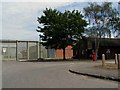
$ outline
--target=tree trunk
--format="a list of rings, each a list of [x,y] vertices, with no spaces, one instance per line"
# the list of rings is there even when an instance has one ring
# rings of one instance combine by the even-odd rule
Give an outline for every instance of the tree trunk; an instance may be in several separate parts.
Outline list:
[[[99,45],[100,41],[99,38],[96,38],[96,44],[95,48],[96,56],[96,61],[98,58],[97,59],[98,56]]]
[[[65,53],[65,48],[63,48],[63,60],[66,60]]]

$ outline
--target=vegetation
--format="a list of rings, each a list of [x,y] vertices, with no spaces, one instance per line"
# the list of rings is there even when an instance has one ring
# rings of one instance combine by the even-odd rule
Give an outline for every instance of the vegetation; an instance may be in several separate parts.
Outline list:
[[[118,37],[120,36],[120,17],[116,17],[114,18],[113,18],[109,20],[111,25],[113,28],[113,33],[115,33],[117,38]]]
[[[42,33],[41,38],[43,42],[41,43],[48,48],[61,49],[63,49],[63,57],[64,61],[66,59],[65,56],[65,48],[69,45],[73,45],[74,42],[80,40],[78,39],[82,38],[82,36],[84,32],[85,28],[83,28],[87,26],[87,23],[83,18],[82,14],[77,10],[70,11],[66,11],[63,13],[62,13],[59,11],[55,9],[45,9],[43,13],[45,14],[40,17],[39,16],[37,21],[39,22],[40,26],[39,25],[37,31],[41,33]]]
[[[89,23],[89,26],[85,33],[88,37],[92,37],[95,38],[95,51],[97,51],[99,47],[99,39],[102,38],[107,38],[105,37],[111,38],[111,36],[115,30],[116,29],[118,29],[118,25],[119,26],[117,18],[118,18],[118,11],[116,9],[112,8],[112,3],[110,2],[105,2],[101,4],[93,3],[89,3],[89,6],[84,8],[84,12],[85,16]],[[115,23],[114,24],[114,25],[111,24]]]
[[[91,37],[95,38],[95,51],[98,51],[99,45],[99,39],[102,38],[111,38],[112,34],[115,33],[117,37],[118,36],[120,35],[120,17],[117,15],[119,14],[117,10],[112,7],[112,3],[110,2],[105,2],[100,4],[96,3],[89,3],[89,6],[88,6],[83,9],[85,18],[83,16],[78,10],[68,11],[63,12],[63,13],[55,9],[51,9],[45,8],[47,9],[42,12],[45,14],[38,18],[39,25],[37,31],[41,33],[42,33],[41,38],[43,42],[42,41],[42,45],[46,46],[46,48],[63,49],[63,58],[65,61],[65,49],[68,45],[72,45],[75,43],[77,44],[72,48],[77,49],[81,47],[82,47],[82,50],[85,46],[85,42],[84,41],[86,40],[85,37]],[[89,23],[89,25],[86,30],[85,28]]]

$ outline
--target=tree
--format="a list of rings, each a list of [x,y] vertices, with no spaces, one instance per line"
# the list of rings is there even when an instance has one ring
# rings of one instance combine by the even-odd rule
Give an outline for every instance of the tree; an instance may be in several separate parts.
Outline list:
[[[71,11],[66,11],[63,13],[62,13],[59,11],[55,9],[54,10],[50,9],[47,9],[42,12],[45,14],[40,17],[38,17],[38,20],[37,20],[41,26],[38,26],[38,30],[37,31],[41,33],[43,33],[42,38],[43,43],[42,44],[48,48],[48,47],[50,48],[59,49],[63,49],[63,57],[64,61],[66,59],[65,56],[65,48],[69,45],[73,45],[73,42],[79,39],[80,37],[81,39],[82,34],[84,31],[85,30],[84,27],[88,25],[87,24],[85,20],[84,20],[82,15],[81,15],[79,11],[75,10]]]
[[[111,27],[112,25],[113,33],[116,33],[116,35],[114,36],[119,37],[120,35],[120,17],[115,17],[117,18],[113,18],[109,20]]]
[[[97,51],[99,47],[99,39],[102,38],[108,37],[110,38],[113,31],[112,26],[110,22],[110,20],[117,17],[118,13],[118,12],[117,10],[112,8],[112,3],[110,2],[105,2],[101,4],[93,3],[89,3],[89,6],[84,8],[84,14],[87,19],[89,23],[89,26],[85,33],[87,35],[90,37],[94,37],[95,39],[95,51]]]

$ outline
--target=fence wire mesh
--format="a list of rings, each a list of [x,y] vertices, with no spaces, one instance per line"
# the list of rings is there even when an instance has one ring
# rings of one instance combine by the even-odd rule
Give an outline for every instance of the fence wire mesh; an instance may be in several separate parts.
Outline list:
[[[2,59],[5,60],[9,60],[16,59],[16,44],[14,43],[3,43],[2,46]]]
[[[46,58],[50,57],[48,55],[48,51],[44,46],[40,45],[38,41],[13,41],[3,40],[1,41],[0,42],[1,44],[2,42],[2,49],[0,50],[2,54],[2,60],[25,60],[23,59],[28,60],[35,60],[39,58]]]

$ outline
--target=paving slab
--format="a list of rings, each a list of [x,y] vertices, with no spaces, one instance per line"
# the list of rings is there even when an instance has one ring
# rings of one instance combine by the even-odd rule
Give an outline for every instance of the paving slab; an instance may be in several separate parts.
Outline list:
[[[75,64],[70,67],[69,71],[73,73],[84,75],[95,77],[104,79],[108,79],[116,81],[119,81],[120,83],[120,76],[118,70],[119,69],[107,69],[95,67],[96,66],[101,65],[101,61],[98,61],[94,62],[83,62],[85,63],[82,62],[78,64]],[[106,62],[106,64],[109,63],[113,63],[113,61],[110,61]]]

